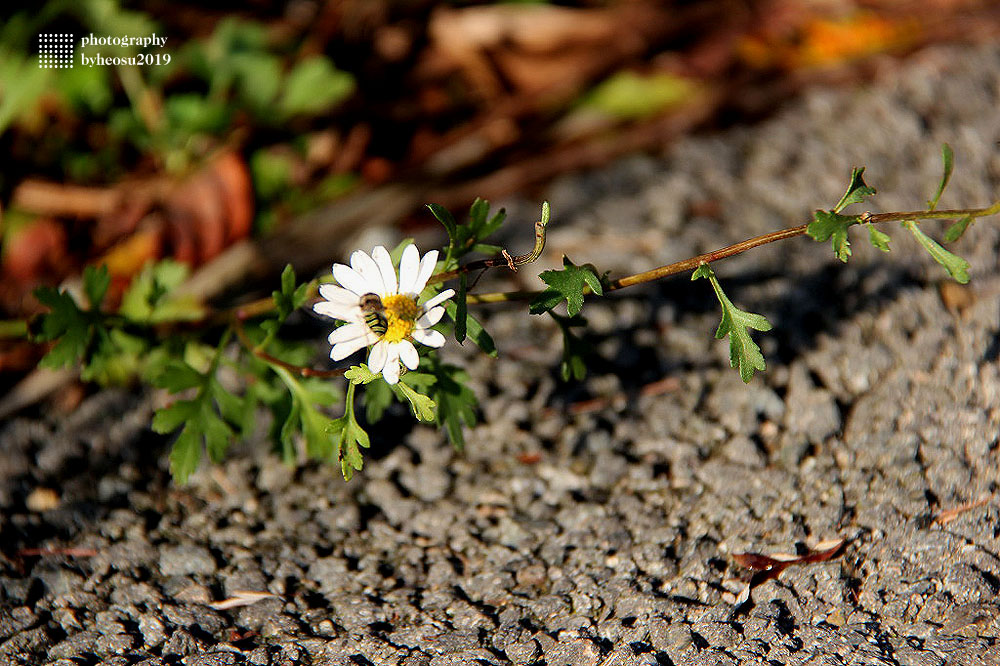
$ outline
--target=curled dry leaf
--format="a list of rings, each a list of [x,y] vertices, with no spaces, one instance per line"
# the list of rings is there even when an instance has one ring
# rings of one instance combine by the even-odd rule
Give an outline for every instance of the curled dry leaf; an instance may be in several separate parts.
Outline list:
[[[133,274],[147,260],[168,256],[192,265],[199,265],[217,256],[223,249],[249,235],[253,217],[253,192],[249,173],[242,159],[235,152],[225,152],[216,157],[198,171],[180,182],[159,181],[123,191],[119,205],[99,220],[95,234],[95,241],[98,245],[111,246],[98,261]],[[125,253],[131,254],[131,261],[122,261]],[[134,235],[146,236],[142,241],[135,241]]]
[[[778,553],[771,555],[766,555],[755,553],[733,553],[733,559],[740,565],[756,572],[763,572],[767,574],[759,582],[776,577],[786,568],[791,565],[826,561],[838,554],[846,542],[845,538],[821,541],[801,554]]]
[[[841,553],[847,540],[841,538],[821,541],[801,554],[778,553],[771,555],[765,555],[757,553],[734,553],[732,557],[737,563],[753,572],[752,576],[734,602],[734,615],[740,612],[750,603],[752,590],[768,580],[776,578],[789,566],[797,564],[802,564],[826,561]]]

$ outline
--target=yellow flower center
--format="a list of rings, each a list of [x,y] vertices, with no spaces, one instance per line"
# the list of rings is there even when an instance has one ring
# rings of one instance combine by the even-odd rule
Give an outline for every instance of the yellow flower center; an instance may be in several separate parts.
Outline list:
[[[398,342],[410,336],[415,327],[415,322],[421,310],[414,299],[406,295],[398,294],[388,296],[382,299],[387,324],[386,331],[381,338],[389,342]]]

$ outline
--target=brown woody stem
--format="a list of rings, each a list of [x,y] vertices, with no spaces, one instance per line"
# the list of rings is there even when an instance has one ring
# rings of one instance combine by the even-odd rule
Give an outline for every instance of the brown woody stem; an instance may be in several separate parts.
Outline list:
[[[748,239],[732,245],[680,261],[635,274],[616,279],[608,284],[605,290],[610,291],[649,282],[692,270],[704,263],[709,263],[737,255],[759,246],[805,234],[809,224],[804,224]],[[967,217],[977,218],[1000,213],[1000,200],[989,207],[976,209],[931,210],[872,214],[867,212],[858,216],[860,222],[874,224],[897,221],[907,221],[927,219],[949,219]],[[543,291],[539,290],[471,294],[467,296],[467,303],[494,303],[532,299]]]

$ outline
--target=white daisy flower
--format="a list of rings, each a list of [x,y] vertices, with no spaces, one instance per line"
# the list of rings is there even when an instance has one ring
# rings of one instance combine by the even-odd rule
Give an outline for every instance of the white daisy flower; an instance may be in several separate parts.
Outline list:
[[[318,288],[324,300],[316,303],[313,308],[318,314],[349,322],[330,333],[331,359],[338,361],[367,346],[372,346],[367,363],[373,373],[380,373],[388,384],[397,384],[400,374],[400,362],[412,371],[417,368],[419,357],[412,340],[433,348],[441,347],[446,340],[441,333],[430,328],[440,320],[446,310],[440,304],[455,294],[454,289],[447,289],[420,305],[416,300],[434,271],[438,255],[437,249],[430,251],[420,258],[417,248],[411,244],[404,249],[397,274],[387,250],[381,246],[375,247],[370,255],[359,250],[351,254],[350,265],[333,264],[332,273],[339,285],[325,284]]]

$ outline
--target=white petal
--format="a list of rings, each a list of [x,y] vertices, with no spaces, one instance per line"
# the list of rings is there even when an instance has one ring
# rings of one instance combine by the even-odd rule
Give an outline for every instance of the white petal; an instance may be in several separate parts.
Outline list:
[[[445,337],[438,331],[426,329],[416,329],[411,334],[414,339],[426,346],[437,348],[442,346],[445,342]]]
[[[366,282],[372,287],[369,291],[377,294],[381,296],[386,293],[380,269],[373,258],[361,250],[358,250],[351,254],[351,265],[354,270],[359,273]]]
[[[338,343],[332,347],[330,356],[332,360],[337,361],[343,360],[355,352],[367,346],[369,343],[367,337],[360,337],[354,339]]]
[[[389,342],[380,341],[375,344],[370,353],[368,359],[368,364],[369,368],[373,373],[377,374],[383,370],[387,359]]]
[[[391,385],[397,383],[399,379],[400,370],[398,354],[398,345],[389,345],[388,356],[385,366],[382,370],[383,377],[387,383]]]
[[[337,303],[333,303],[328,301],[320,301],[313,305],[313,310],[318,314],[337,319],[347,321],[356,321],[362,316],[357,301],[357,296],[351,305]]]
[[[419,269],[419,253],[416,247],[411,244],[406,247],[403,252],[400,264],[399,275],[398,293],[403,294],[415,293],[413,288]]]
[[[342,286],[360,297],[365,294],[372,292],[375,285],[370,284],[367,280],[356,271],[350,267],[342,264],[335,264],[333,276]]]
[[[411,370],[415,370],[419,363],[419,356],[414,346],[407,340],[403,340],[398,343],[398,348],[400,359],[405,366]]]
[[[424,329],[429,328],[436,324],[440,320],[446,310],[439,306],[426,311],[423,315],[416,320],[417,327]]]
[[[368,329],[364,324],[358,323],[349,323],[336,329],[329,335],[328,339],[329,343],[333,345],[355,339],[360,338],[367,338]]]
[[[431,250],[424,255],[420,262],[419,271],[411,292],[419,294],[425,287],[428,279],[430,278],[434,271],[438,255],[438,250]]]
[[[341,304],[357,304],[358,300],[358,295],[338,285],[328,283],[319,285],[319,293],[324,299],[332,303]]]
[[[450,298],[456,293],[454,289],[447,289],[433,297],[423,304],[423,309],[428,310]]]
[[[384,246],[376,246],[372,252],[372,256],[379,268],[385,289],[384,294],[389,295],[396,294],[398,289],[396,272],[389,253]]]

